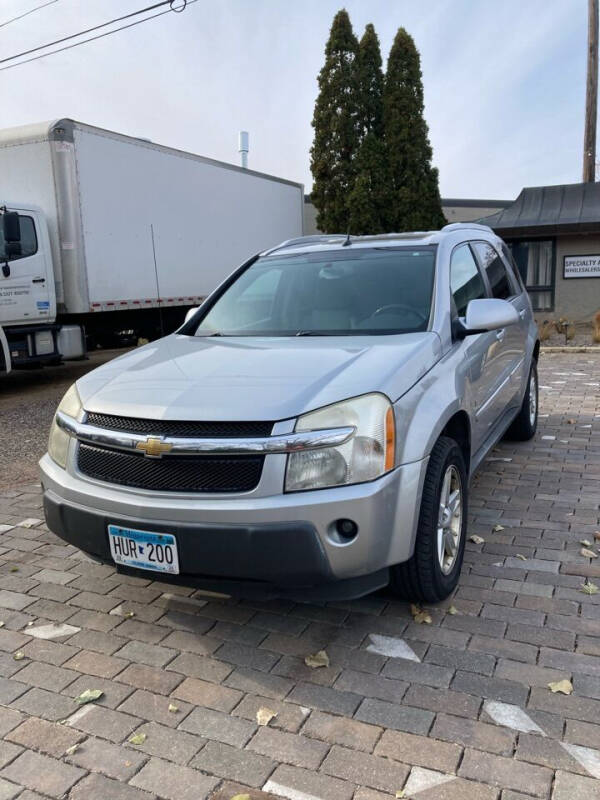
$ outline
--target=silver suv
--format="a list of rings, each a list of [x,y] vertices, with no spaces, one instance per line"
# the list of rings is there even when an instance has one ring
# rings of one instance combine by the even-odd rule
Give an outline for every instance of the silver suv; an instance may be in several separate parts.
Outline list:
[[[140,348],[90,372],[71,387],[58,408],[41,466],[46,519],[54,533],[121,572],[244,596],[283,596],[318,600],[359,596],[388,584],[402,598],[432,602],[445,598],[457,585],[465,546],[469,479],[494,444],[504,435],[524,441],[536,433],[538,340],[529,299],[506,246],[487,226],[452,224],[437,232],[362,237],[316,236],[292,240],[250,259],[232,274],[174,334]]]

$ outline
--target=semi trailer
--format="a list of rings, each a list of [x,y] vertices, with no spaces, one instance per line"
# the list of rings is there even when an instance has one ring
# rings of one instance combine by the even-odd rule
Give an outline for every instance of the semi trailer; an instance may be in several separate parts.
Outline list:
[[[0,131],[0,371],[58,364],[65,360],[85,357],[87,347],[151,339],[176,329],[190,308],[198,305],[250,252],[260,252],[281,241],[302,235],[304,196],[301,184],[67,119]]]

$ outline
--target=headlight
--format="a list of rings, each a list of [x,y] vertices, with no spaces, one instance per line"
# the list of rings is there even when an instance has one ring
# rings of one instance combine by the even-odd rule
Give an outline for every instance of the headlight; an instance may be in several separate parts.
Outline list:
[[[368,394],[306,414],[298,419],[295,430],[300,431],[352,426],[356,429],[355,435],[342,446],[292,453],[288,457],[285,491],[295,491],[353,484],[372,480],[382,475],[394,467],[395,449],[395,428],[393,407],[386,396],[379,394]]]
[[[48,452],[51,458],[62,468],[66,467],[68,448],[69,442],[71,437],[57,425],[55,414],[52,424],[49,437]],[[71,417],[78,419],[82,410],[82,404],[75,384],[73,384],[66,393],[58,406],[58,410]]]

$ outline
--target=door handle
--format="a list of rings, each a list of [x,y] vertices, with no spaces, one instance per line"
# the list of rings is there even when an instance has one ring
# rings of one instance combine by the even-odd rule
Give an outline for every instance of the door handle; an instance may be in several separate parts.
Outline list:
[[[505,337],[505,331],[506,330],[502,329],[496,332],[496,340],[499,341],[503,341]]]
[[[32,279],[32,283],[34,284],[41,283],[45,283],[45,281],[46,279],[42,277],[43,278],[38,278]]]

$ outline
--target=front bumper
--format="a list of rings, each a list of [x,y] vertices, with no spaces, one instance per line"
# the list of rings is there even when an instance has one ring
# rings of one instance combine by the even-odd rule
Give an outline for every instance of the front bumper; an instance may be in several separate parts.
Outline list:
[[[401,466],[376,481],[357,485],[261,497],[240,495],[221,499],[172,495],[123,488],[85,479],[60,468],[46,455],[40,462],[44,492],[44,505],[49,528],[57,535],[99,559],[112,563],[107,534],[108,524],[173,533],[177,537],[181,574],[172,578],[178,582],[236,594],[256,594],[259,589],[281,596],[309,592],[311,597],[351,597],[367,593],[387,583],[389,566],[407,559],[412,555],[427,459]],[[335,533],[335,521],[341,518],[354,520],[359,534],[350,542],[340,542]],[[129,571],[162,580],[172,579],[161,573]]]

